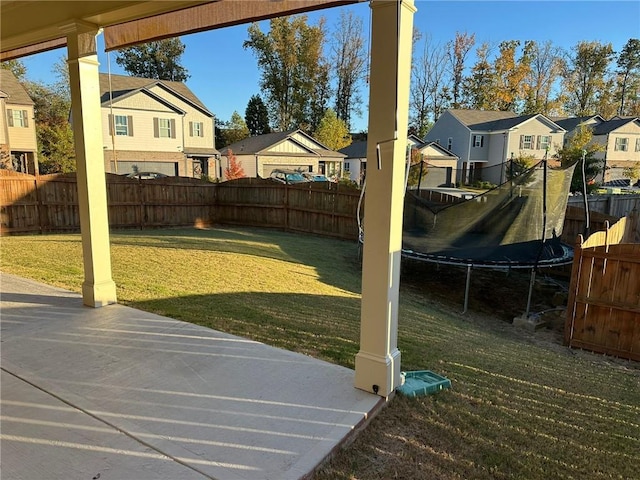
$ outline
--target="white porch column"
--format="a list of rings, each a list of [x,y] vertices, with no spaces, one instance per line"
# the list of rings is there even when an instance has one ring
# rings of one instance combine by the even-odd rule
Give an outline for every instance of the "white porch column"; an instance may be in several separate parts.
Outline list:
[[[76,23],[63,28],[67,36],[69,76],[70,81],[72,105],[72,118],[77,166],[77,181],[83,254],[84,278],[82,289],[83,301],[86,306],[99,307],[117,302],[115,284],[112,279],[105,176],[103,154],[103,147],[98,66],[96,50],[96,36],[99,30],[96,26]]]
[[[400,385],[400,352],[397,347],[398,303],[400,274],[405,165],[406,159],[413,19],[416,10],[412,0],[375,0],[371,2],[372,14],[372,32],[369,119],[367,149],[367,165],[364,232],[360,350],[355,359],[355,387],[387,397]],[[380,159],[375,149],[379,145]]]

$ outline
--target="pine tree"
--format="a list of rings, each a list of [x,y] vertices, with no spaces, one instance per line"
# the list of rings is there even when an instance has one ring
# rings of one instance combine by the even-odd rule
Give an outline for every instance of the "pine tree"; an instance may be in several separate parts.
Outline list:
[[[251,136],[255,136],[270,133],[272,129],[270,129],[267,109],[260,96],[258,95],[253,95],[248,102],[245,112],[245,122]]]

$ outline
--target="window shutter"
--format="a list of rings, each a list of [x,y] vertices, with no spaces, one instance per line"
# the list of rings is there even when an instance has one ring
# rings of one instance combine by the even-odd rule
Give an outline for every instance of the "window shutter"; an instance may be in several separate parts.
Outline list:
[[[520,139],[519,146],[520,150],[522,150],[524,145],[524,135],[520,135]]]
[[[113,129],[114,131],[114,118],[112,114],[110,114],[109,113],[108,118],[109,136],[113,136],[114,134]]]
[[[484,135],[480,136],[480,147],[484,147],[483,146]]]
[[[28,127],[28,112],[25,110],[22,111],[23,123],[24,127]]]
[[[192,137],[193,137],[193,122],[190,121],[189,124],[189,136]]]
[[[13,110],[11,109],[7,109],[8,121],[8,125],[12,127],[14,126],[13,117]]]
[[[537,141],[536,145],[536,149],[538,150],[540,149],[541,137],[542,136],[538,135],[536,141]]]
[[[200,122],[200,126],[199,135],[200,137],[204,137],[204,123],[202,122]]]
[[[159,118],[155,117],[153,119],[153,124],[154,136],[155,138],[159,138],[159,124],[158,119]]]
[[[171,128],[170,126],[171,132],[171,138],[176,138],[176,133],[175,126],[176,124],[175,119],[171,119],[170,122]]]
[[[127,116],[128,135],[128,136],[132,136],[134,135],[133,126],[133,117],[131,116]]]

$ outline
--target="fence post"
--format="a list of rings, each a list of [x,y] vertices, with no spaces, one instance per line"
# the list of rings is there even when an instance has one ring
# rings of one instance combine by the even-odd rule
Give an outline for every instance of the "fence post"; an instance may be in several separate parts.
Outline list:
[[[574,255],[571,273],[570,283],[568,295],[566,316],[564,332],[564,344],[570,347],[576,311],[576,297],[582,262],[582,247],[584,240],[582,235],[578,235],[574,249]]]

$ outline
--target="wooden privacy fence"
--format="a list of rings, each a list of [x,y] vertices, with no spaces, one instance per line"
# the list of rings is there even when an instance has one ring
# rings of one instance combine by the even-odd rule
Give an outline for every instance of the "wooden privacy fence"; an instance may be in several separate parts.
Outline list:
[[[150,180],[138,180],[107,173],[106,182],[109,223],[111,228],[149,228],[221,224],[268,227],[354,240],[358,238],[356,213],[360,190],[332,183],[319,182],[296,185],[286,185],[263,179],[247,178],[216,184],[197,179],[172,177]],[[0,169],[0,234],[78,231],[80,227],[76,178],[74,174],[56,174],[36,177]]]
[[[606,195],[588,195],[587,199],[590,211],[600,213],[618,218],[625,216],[635,209],[640,209],[640,194],[610,194]],[[570,196],[567,204],[571,206],[583,208],[583,200],[582,196]]]
[[[598,232],[590,236],[585,242],[580,235],[575,247],[564,335],[565,344],[571,347],[576,347],[629,359],[640,361],[640,212],[636,210],[603,232]]]

